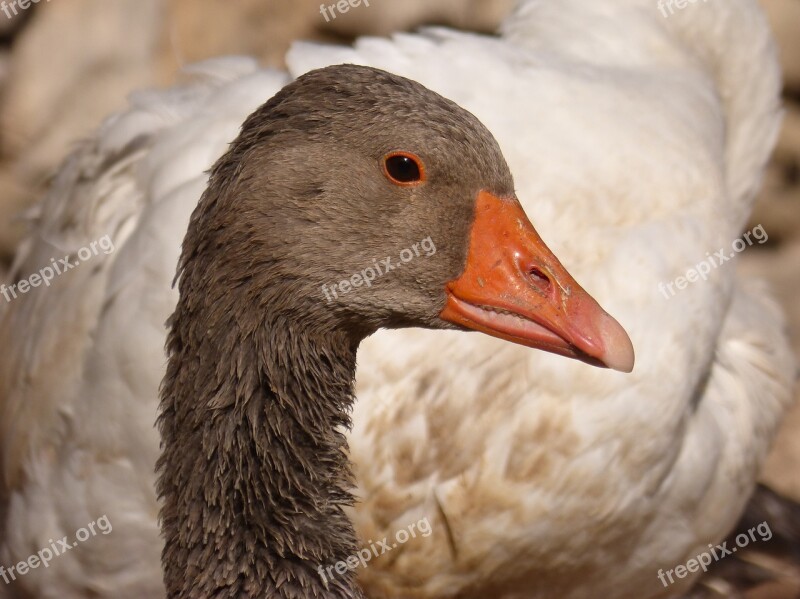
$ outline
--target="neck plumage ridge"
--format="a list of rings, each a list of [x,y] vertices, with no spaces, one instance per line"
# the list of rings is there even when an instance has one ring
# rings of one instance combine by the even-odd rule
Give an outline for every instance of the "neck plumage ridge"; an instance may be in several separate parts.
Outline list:
[[[353,554],[356,546],[353,528],[342,509],[352,502],[352,482],[343,430],[350,426],[357,344],[342,332],[306,334],[290,327],[286,318],[265,316],[265,307],[226,295],[211,296],[185,279],[192,274],[184,271],[180,304],[172,318],[168,342],[169,364],[162,388],[159,423],[162,439],[158,489],[163,502],[162,527],[166,543],[162,558],[168,598],[273,598],[279,599],[362,598],[351,572],[331,579],[320,576],[320,567],[328,567]],[[260,314],[237,313],[234,306],[249,306]]]

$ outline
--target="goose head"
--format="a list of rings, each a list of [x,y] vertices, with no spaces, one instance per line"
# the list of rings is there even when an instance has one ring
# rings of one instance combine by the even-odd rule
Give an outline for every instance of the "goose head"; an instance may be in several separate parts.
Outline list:
[[[417,83],[371,68],[344,65],[311,72],[291,83],[246,120],[239,136],[212,170],[207,188],[190,221],[179,266],[180,298],[169,325],[167,371],[162,385],[159,424],[162,440],[158,482],[165,547],[162,558],[168,596],[177,598],[218,597],[361,597],[353,572],[332,579],[320,573],[356,552],[355,534],[342,508],[353,501],[343,428],[349,427],[358,343],[379,328],[469,329],[620,370],[632,369],[632,345],[622,328],[572,279],[535,232],[515,197],[512,177],[495,140],[474,116]]]
[[[211,186],[225,189],[212,197],[219,204],[198,214],[208,220],[195,228],[236,237],[242,278],[261,278],[262,302],[298,326],[319,331],[348,330],[359,341],[380,328],[473,329],[517,343],[623,371],[631,371],[635,354],[626,332],[576,282],[537,234],[515,196],[513,178],[495,139],[476,117],[417,83],[370,68],[344,65],[311,72],[289,85],[245,122],[240,139],[213,172]]]

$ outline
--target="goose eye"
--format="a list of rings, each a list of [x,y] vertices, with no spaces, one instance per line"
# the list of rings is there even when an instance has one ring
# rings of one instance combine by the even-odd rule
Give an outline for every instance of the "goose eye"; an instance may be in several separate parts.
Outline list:
[[[419,157],[409,153],[400,152],[388,155],[384,160],[384,168],[385,174],[394,184],[402,186],[413,186],[419,184],[425,180],[425,172],[423,164]]]

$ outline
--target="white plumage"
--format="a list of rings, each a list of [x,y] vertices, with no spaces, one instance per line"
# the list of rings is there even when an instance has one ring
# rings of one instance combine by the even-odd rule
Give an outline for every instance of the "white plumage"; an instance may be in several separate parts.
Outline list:
[[[342,62],[364,63],[416,79],[475,113],[497,137],[515,176],[519,196],[534,225],[578,281],[628,329],[637,351],[637,366],[631,376],[605,371],[475,334],[416,331],[382,332],[366,342],[359,353],[358,400],[350,442],[362,501],[351,514],[363,541],[382,539],[427,516],[434,532],[372,562],[360,575],[371,597],[634,598],[664,596],[685,589],[689,578],[665,590],[656,573],[683,563],[729,532],[742,510],[789,397],[795,371],[778,310],[760,283],[738,277],[732,262],[667,301],[657,288],[739,237],[779,125],[779,71],[767,26],[754,0],[720,0],[693,4],[665,19],[654,2],[642,0],[522,0],[497,39],[439,29],[385,39],[360,39],[353,49],[297,44],[288,55],[289,73],[261,69],[244,57],[198,64],[189,83],[170,90],[135,94],[128,111],[109,120],[68,158],[33,217],[31,233],[20,249],[14,271],[20,278],[108,233],[117,247],[9,304],[0,326],[0,450],[5,517],[0,527],[0,565],[9,566],[105,514],[114,528],[20,578],[18,587],[0,584],[0,597],[22,587],[33,597],[134,599],[162,596],[159,533],[153,471],[159,448],[154,422],[163,367],[164,324],[177,298],[170,286],[188,219],[205,186],[205,172],[224,151],[246,116],[294,77],[315,67]]]

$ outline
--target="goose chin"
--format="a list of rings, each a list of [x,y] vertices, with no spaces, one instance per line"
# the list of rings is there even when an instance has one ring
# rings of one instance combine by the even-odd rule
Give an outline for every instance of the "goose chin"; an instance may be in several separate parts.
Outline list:
[[[594,346],[587,349],[593,353],[588,353],[554,331],[522,315],[490,306],[477,306],[461,300],[448,293],[447,308],[441,313],[444,319],[468,329],[477,331],[518,344],[581,361],[594,366],[608,368],[628,373],[632,371],[634,359],[632,344],[626,341],[627,335],[621,340],[622,352],[597,351]],[[612,333],[620,326],[609,317],[613,322],[609,328]],[[612,341],[611,345],[616,347],[621,343]]]
[[[516,198],[501,198],[483,190],[478,195],[465,268],[462,274],[446,286],[447,302],[439,318],[464,328],[475,330],[516,343],[624,372],[631,372],[635,360],[633,346],[623,327],[603,309],[572,277],[544,243],[529,221]]]
[[[551,330],[521,315],[489,306],[476,306],[449,295],[448,300],[449,313],[454,316],[458,314],[461,326],[478,331],[519,344],[549,352],[581,360],[596,365],[603,365],[600,361],[586,354],[559,335]]]

